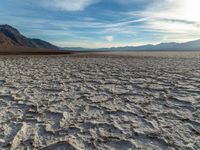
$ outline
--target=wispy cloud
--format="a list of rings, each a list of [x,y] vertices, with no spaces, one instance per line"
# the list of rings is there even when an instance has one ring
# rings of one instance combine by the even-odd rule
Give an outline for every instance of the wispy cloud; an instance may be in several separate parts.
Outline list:
[[[41,3],[44,6],[48,8],[53,9],[65,11],[81,11],[88,7],[89,6],[98,2],[100,1],[98,0],[42,0]]]
[[[200,26],[200,16],[199,18],[200,10],[199,8],[200,2],[199,0],[162,0],[164,1],[153,0],[155,1],[144,10],[140,12],[140,16],[143,17],[150,18],[147,20],[147,24],[149,28],[155,29],[168,32],[171,33],[178,33],[193,32],[200,33],[199,24]]]
[[[200,2],[199,0],[164,0],[162,1],[158,0],[154,0],[154,2],[149,5],[145,11],[143,11],[143,14],[146,15],[150,16],[153,15],[153,17],[162,18],[173,18],[179,20],[185,20],[199,22],[200,20],[199,16],[200,10],[199,8]]]
[[[200,2],[199,0],[161,0],[163,1],[157,0],[151,0],[151,3],[149,3],[145,6],[143,10],[141,10],[130,12],[126,12],[127,16],[139,18],[145,18],[142,25],[143,31],[150,31],[156,33],[161,33],[162,35],[162,39],[161,37],[160,42],[175,41],[185,41],[185,39],[190,39],[191,40],[196,38],[200,36],[200,16],[199,18],[200,10],[199,8]]]

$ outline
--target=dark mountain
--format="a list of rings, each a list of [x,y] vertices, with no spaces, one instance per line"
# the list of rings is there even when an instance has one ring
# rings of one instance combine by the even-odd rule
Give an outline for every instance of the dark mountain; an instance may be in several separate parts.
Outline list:
[[[38,48],[42,48],[51,49],[59,50],[60,48],[56,46],[51,44],[51,43],[38,39],[31,39],[31,43],[32,43],[34,47]]]
[[[34,39],[28,38],[24,36],[16,29],[8,25],[0,25],[0,46],[9,47],[13,46],[18,47],[38,48],[43,49],[59,50],[60,49],[56,46],[49,43],[45,41],[43,41],[39,39]]]

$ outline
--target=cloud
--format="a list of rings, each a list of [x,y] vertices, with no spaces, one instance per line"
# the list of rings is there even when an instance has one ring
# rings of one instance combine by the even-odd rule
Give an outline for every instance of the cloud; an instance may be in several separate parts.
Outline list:
[[[112,42],[114,39],[114,37],[112,36],[106,36],[105,39],[110,42]]]
[[[143,3],[143,2],[147,3],[147,1],[145,0],[110,0],[110,1],[121,4],[125,5],[129,4],[128,5],[132,4],[136,4]],[[149,0],[150,2],[153,0]]]
[[[99,0],[43,0],[41,1],[43,6],[51,9],[66,11],[81,11],[85,9],[86,8],[91,5],[99,2]]]
[[[154,0],[154,2],[150,4],[144,12],[143,14],[146,15],[150,16],[153,15],[153,17],[162,18],[170,18],[184,20],[200,22],[199,13],[200,15],[200,8],[199,10],[200,1],[198,0],[164,0],[162,1],[158,0]]]
[[[136,12],[129,12],[128,15],[133,16],[135,16],[141,18],[146,18],[146,19],[143,23],[144,29],[148,31],[158,32],[163,34],[163,36],[172,37],[177,37],[177,40],[186,38],[187,37],[197,37],[200,33],[200,16],[199,18],[200,10],[199,8],[200,2],[199,0],[161,0],[163,1],[157,0],[153,0],[150,4],[146,5],[145,9],[144,10],[140,10]]]

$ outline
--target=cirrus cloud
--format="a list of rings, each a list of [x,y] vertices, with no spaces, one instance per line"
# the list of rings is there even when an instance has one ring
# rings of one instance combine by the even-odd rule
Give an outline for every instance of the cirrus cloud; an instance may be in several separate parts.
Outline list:
[[[86,8],[91,5],[99,2],[99,0],[72,0],[74,1],[70,0],[42,0],[42,5],[47,8],[58,10],[67,11],[81,11],[85,9]]]

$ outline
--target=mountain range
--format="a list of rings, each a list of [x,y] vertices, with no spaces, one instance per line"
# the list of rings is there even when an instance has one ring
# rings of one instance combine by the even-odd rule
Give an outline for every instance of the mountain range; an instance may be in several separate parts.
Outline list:
[[[173,42],[169,43],[162,43],[155,45],[150,44],[146,45],[138,46],[133,46],[119,47],[103,48],[93,49],[89,49],[78,47],[70,47],[62,48],[63,50],[80,51],[86,51],[84,50],[93,51],[200,51],[200,39],[198,40],[196,40],[183,43],[177,43]]]
[[[103,48],[93,49],[78,47],[68,47],[62,48],[54,45],[48,42],[38,39],[27,38],[27,37],[21,34],[18,30],[13,27],[9,25],[0,25],[0,52],[37,52],[52,53],[56,53],[60,52],[65,53],[79,51],[79,52],[90,51],[200,51],[200,39],[198,40],[182,43],[177,43],[173,42],[169,43],[162,43],[155,45],[150,44],[141,46],[131,46],[121,47]]]

